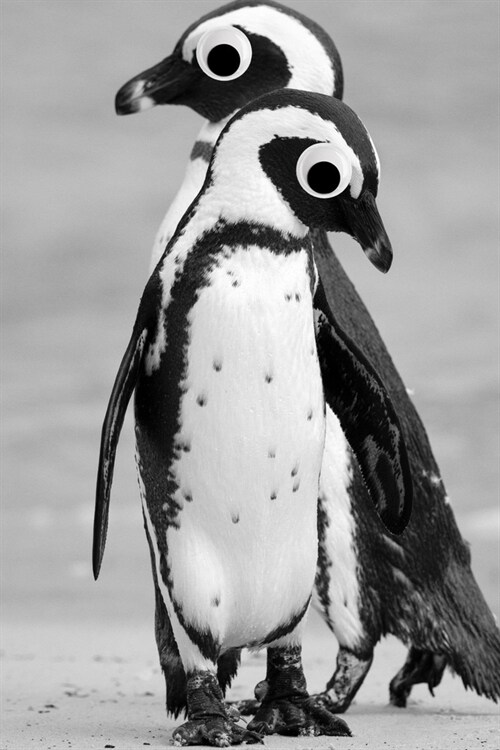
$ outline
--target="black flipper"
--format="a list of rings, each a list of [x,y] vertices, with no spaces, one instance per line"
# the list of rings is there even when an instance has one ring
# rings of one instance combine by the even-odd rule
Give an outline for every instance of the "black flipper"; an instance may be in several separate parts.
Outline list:
[[[119,368],[112,391],[102,429],[96,495],[94,519],[93,546],[93,571],[95,580],[99,574],[105,546],[108,522],[110,493],[112,482],[116,450],[127,407],[136,384],[145,343],[148,330],[147,326],[140,325],[138,318],[128,346]]]
[[[337,324],[328,303],[320,281],[314,300],[316,315],[316,341],[322,375],[326,401],[338,418],[348,441],[356,456],[365,482],[375,507],[387,529],[394,534],[400,534],[407,525],[411,513],[412,495],[412,481],[408,458],[398,417],[382,381],[367,358]]]

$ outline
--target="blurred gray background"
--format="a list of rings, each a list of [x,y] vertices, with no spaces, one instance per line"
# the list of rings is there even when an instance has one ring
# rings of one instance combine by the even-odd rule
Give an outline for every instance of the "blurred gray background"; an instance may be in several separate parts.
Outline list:
[[[181,180],[190,149],[202,121],[189,110],[167,106],[123,119],[114,116],[114,92],[129,78],[166,56],[188,24],[221,3],[217,1],[121,0],[3,0],[2,5],[2,396],[3,610],[7,623],[100,618],[118,622],[152,619],[152,589],[134,468],[132,420],[127,416],[117,462],[107,550],[99,583],[93,583],[90,564],[94,491],[101,425],[115,373],[126,345],[146,276],[154,233]],[[498,2],[320,1],[288,2],[321,24],[332,35],[342,56],[346,79],[345,98],[368,126],[383,162],[379,207],[396,252],[394,266],[387,278],[376,272],[351,240],[334,237],[339,254],[377,322],[426,424],[462,533],[472,543],[473,567],[491,606],[498,616],[498,185]]]

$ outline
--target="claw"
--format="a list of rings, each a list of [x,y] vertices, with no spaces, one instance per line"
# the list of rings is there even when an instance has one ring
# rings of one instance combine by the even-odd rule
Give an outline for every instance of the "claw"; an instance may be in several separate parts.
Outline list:
[[[229,747],[233,745],[262,743],[262,736],[256,732],[249,730],[221,717],[211,717],[190,720],[173,731],[171,744],[180,747],[190,745],[208,745],[214,747]]]

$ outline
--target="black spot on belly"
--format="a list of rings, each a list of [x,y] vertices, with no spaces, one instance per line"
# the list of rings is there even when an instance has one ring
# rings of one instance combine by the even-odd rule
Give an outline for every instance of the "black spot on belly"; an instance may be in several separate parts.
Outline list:
[[[276,450],[272,449],[269,449],[268,454],[268,458],[274,459],[276,456]]]
[[[311,408],[308,412],[307,416],[307,420],[310,421],[312,420],[313,415],[313,411]]]
[[[184,499],[188,502],[192,502],[193,498],[192,494],[188,491],[184,491],[183,494]]]
[[[290,294],[285,294],[284,296],[286,301],[288,302],[292,300],[292,295]]]
[[[212,598],[211,602],[212,606],[217,607],[220,605],[220,597],[218,596],[216,596]]]
[[[298,461],[294,466],[291,472],[291,476],[294,477],[297,475],[299,468],[299,466]]]
[[[300,486],[300,481],[301,480],[297,479],[294,484],[293,487],[293,492],[299,491],[298,490]]]
[[[197,398],[197,403],[198,405],[203,407],[204,406],[207,404],[207,398],[206,394],[200,394]]]
[[[192,442],[197,435],[185,434],[182,421],[182,403],[188,388],[193,390],[193,382],[188,376],[188,362],[185,354],[189,346],[191,333],[190,316],[202,290],[210,286],[213,270],[224,257],[231,258],[235,248],[256,244],[265,248],[272,247],[275,253],[286,258],[303,251],[306,245],[309,254],[310,248],[303,238],[297,239],[269,227],[247,222],[229,223],[221,218],[197,239],[187,256],[182,253],[182,265],[176,267],[168,308],[169,330],[175,331],[175,336],[168,336],[157,368],[149,374],[141,373],[135,388],[135,409],[137,429],[137,446],[143,465],[141,469],[153,523],[163,532],[169,523],[160,507],[168,498],[165,486],[165,471],[191,447],[183,444],[185,436]],[[243,288],[243,277],[239,277],[239,271],[226,260],[221,270],[228,291],[234,278],[239,278]],[[224,349],[206,349],[206,368],[209,372],[214,362],[222,357]],[[153,278],[152,297],[155,305],[161,306],[161,285],[157,274]],[[237,272],[235,277],[226,276],[225,271],[231,267]],[[199,388],[192,393],[191,403],[196,404]],[[161,471],[158,471],[158,453],[161,453]],[[279,292],[283,299],[286,290],[282,286]],[[264,378],[266,366],[257,377]],[[177,509],[173,505],[172,524]],[[215,647],[218,643],[212,639],[216,660]],[[182,504],[187,503],[179,493]],[[180,226],[181,232],[185,225],[185,220]],[[151,450],[153,443],[157,448]]]
[[[275,500],[277,497],[277,491],[273,491],[270,496],[271,501],[272,500]]]
[[[220,372],[222,368],[222,362],[221,360],[216,358],[216,359],[213,360],[213,368],[216,372]]]
[[[236,279],[232,282],[232,286],[234,287],[236,287],[240,286],[240,281]]]
[[[301,301],[301,297],[300,293],[296,293],[295,295],[295,299],[298,303],[299,302]]]
[[[239,523],[240,519],[240,518],[239,514],[233,513],[231,517],[233,524],[235,524]]]
[[[269,384],[273,381],[273,375],[268,373],[265,376],[265,382]]]

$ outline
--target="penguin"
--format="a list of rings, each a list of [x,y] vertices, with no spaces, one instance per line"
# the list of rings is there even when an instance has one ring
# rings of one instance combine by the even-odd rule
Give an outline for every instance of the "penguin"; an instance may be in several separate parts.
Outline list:
[[[379,256],[390,262],[391,246],[377,208],[378,160],[367,131],[351,109],[332,97],[289,89],[266,93],[241,109],[224,128],[214,149],[202,189],[185,214],[144,290],[129,344],[116,377],[103,426],[96,498],[94,568],[97,576],[104,552],[115,451],[128,402],[135,390],[136,460],[143,511],[156,579],[186,677],[187,722],[173,731],[174,745],[207,744],[218,746],[258,741],[265,734],[350,735],[346,722],[310,700],[301,663],[301,633],[315,579],[318,546],[317,501],[325,435],[325,403],[335,412],[355,454],[376,512],[392,534],[402,533],[411,513],[412,484],[408,459],[397,416],[384,385],[371,363],[335,322],[316,271],[310,228],[347,232],[357,240],[370,260]],[[267,692],[253,720],[244,729],[234,722],[226,708],[217,675],[219,657],[235,649],[268,647]]]
[[[317,697],[334,711],[345,711],[360,688],[372,662],[374,650],[382,635],[393,634],[409,647],[407,661],[390,682],[389,699],[394,706],[404,707],[415,683],[426,682],[432,694],[447,666],[462,678],[465,687],[496,701],[500,695],[500,641],[498,628],[471,571],[469,547],[460,534],[426,430],[370,314],[338,260],[323,230],[313,230],[314,255],[327,301],[346,332],[369,357],[381,374],[399,413],[409,453],[415,496],[412,519],[403,534],[397,538],[389,534],[374,512],[352,452],[336,418],[327,405],[326,440],[318,503],[319,551],[314,602],[339,643],[336,668],[324,691]],[[169,57],[128,81],[116,95],[116,112],[122,115],[142,111],[161,104],[183,104],[206,119],[192,150],[184,182],[166,214],[154,243],[151,266],[153,270],[180,218],[203,184],[214,142],[232,113],[256,96],[274,88],[294,86],[341,98],[343,93],[343,74],[340,56],[331,38],[318,24],[290,8],[265,0],[230,3],[204,16],[185,31]],[[178,660],[169,645],[168,626],[157,591],[156,630],[160,659],[167,683],[167,707],[175,714],[184,704],[182,697],[178,705],[171,696],[181,696]],[[225,688],[237,670],[239,654],[226,654],[218,669],[221,683]],[[217,53],[232,47],[235,51],[233,67],[223,71],[217,67]],[[249,40],[252,59],[243,47],[242,34]]]
[[[175,104],[188,106],[206,119],[193,146],[183,184],[166,213],[155,238],[149,271],[154,269],[185,210],[202,187],[213,146],[229,117],[245,104],[263,93],[285,87],[307,90],[343,97],[343,72],[339,54],[333,42],[321,27],[294,10],[275,3],[251,1],[233,2],[207,14],[187,29],[178,41],[172,54],[158,64],[134,77],[120,88],[115,98],[115,110],[120,115],[141,112],[160,104]]]

